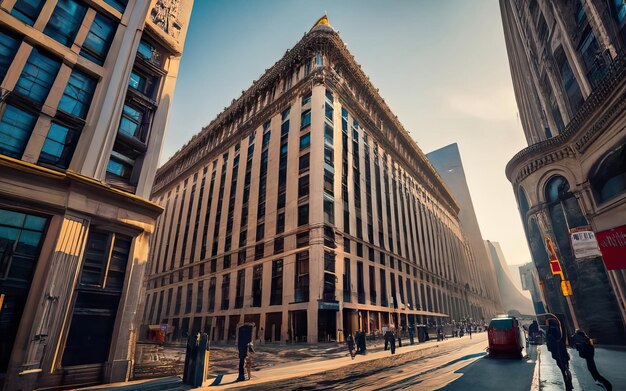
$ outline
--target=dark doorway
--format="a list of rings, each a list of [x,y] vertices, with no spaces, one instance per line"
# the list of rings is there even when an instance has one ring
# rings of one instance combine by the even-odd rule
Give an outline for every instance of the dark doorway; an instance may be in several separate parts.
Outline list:
[[[335,342],[336,340],[337,323],[336,322],[337,311],[333,310],[318,310],[318,342]]]
[[[266,321],[264,333],[266,342],[281,342],[281,336],[282,312],[276,312],[274,313],[266,313]]]
[[[307,310],[301,310],[299,311],[289,311],[289,328],[288,330],[291,342],[307,342]]]
[[[237,326],[240,320],[240,315],[231,315],[229,317],[228,336],[227,334],[228,341],[235,341],[236,339]]]

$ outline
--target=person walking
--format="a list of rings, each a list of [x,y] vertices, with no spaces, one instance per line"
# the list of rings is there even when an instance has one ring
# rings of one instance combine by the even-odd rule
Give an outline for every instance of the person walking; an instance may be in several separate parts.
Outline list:
[[[353,334],[349,334],[346,339],[346,343],[349,351],[349,353],[352,359],[356,358],[355,357],[354,349],[355,345],[354,339],[352,335]]]
[[[570,358],[565,343],[563,334],[557,320],[553,319],[550,319],[546,338],[547,340],[547,347],[562,373],[564,380],[566,391],[570,391],[573,390],[572,377],[569,367],[569,362]]]
[[[470,326],[472,325],[468,326],[468,334],[470,339],[472,339],[472,326]]]
[[[246,357],[245,358],[245,369],[247,373],[248,379],[249,381],[251,378],[251,371],[252,361],[254,357],[255,353],[255,351],[252,343],[249,343],[247,348],[248,348]]]
[[[612,384],[605,378],[601,376],[596,366],[594,357],[595,353],[595,348],[591,340],[585,332],[579,329],[577,329],[571,339],[573,345],[579,353],[580,357],[586,360],[587,367],[594,380],[597,383],[601,383],[607,391],[612,391]]]
[[[387,330],[384,336],[385,342],[385,349],[386,351],[389,346],[392,355],[395,354],[395,337],[392,331],[391,330]]]

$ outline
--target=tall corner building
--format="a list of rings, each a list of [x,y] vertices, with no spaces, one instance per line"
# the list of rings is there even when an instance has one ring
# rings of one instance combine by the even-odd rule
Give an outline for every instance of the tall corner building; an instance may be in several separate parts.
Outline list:
[[[500,0],[504,33],[520,120],[529,146],[516,154],[506,166],[506,175],[513,186],[531,252],[546,302],[547,310],[561,317],[571,333],[575,327],[583,329],[600,343],[613,344],[626,344],[625,322],[626,318],[626,109],[626,5],[623,1],[575,0],[565,2],[538,0]],[[565,278],[570,281],[573,293],[569,305],[561,290],[561,277],[551,273],[549,258],[558,258]],[[595,249],[595,236],[601,254]],[[584,235],[575,235],[579,230],[586,231]]]
[[[126,380],[131,370],[136,330],[141,322],[136,311],[142,294],[149,239],[162,208],[149,200],[193,2],[189,0],[2,0],[0,6],[0,386],[4,390],[48,389]]]
[[[460,153],[458,143],[453,143],[428,153],[426,156],[441,177],[459,205],[459,211],[458,215],[462,230],[464,231],[477,263],[482,283],[481,289],[484,291],[484,295],[491,299],[500,312],[505,308],[502,304],[501,291],[499,287],[495,268],[484,245],[483,239],[475,212]]]
[[[306,35],[247,90],[158,170],[152,199],[166,209],[158,221],[151,254],[145,324],[168,324],[174,339],[204,329],[215,342],[235,341],[238,323],[254,322],[260,340],[302,342],[341,341],[345,335],[360,329],[372,334],[392,325],[397,328],[415,324],[488,317],[496,312],[495,304],[484,296],[477,264],[458,221],[458,205],[420,149],[392,113],[324,16]]]

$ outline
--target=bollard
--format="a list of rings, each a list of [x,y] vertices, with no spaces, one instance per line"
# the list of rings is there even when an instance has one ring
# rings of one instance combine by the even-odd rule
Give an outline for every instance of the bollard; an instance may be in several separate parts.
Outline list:
[[[208,341],[208,336],[206,333],[198,334],[194,336],[189,336],[187,343],[183,375],[183,384],[189,385],[193,387],[201,387],[207,376],[209,360]]]

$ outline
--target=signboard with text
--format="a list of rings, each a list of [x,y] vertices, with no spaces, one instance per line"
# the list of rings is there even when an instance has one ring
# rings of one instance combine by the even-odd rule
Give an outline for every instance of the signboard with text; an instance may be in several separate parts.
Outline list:
[[[626,225],[618,227],[597,233],[596,234],[597,239],[607,270],[613,270],[626,269]]]
[[[601,256],[601,253],[594,233],[589,226],[584,226],[570,229],[570,238],[573,252],[576,259],[580,259],[585,258]]]

